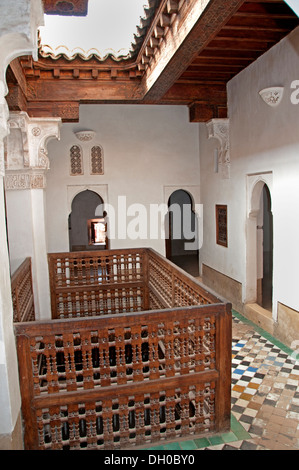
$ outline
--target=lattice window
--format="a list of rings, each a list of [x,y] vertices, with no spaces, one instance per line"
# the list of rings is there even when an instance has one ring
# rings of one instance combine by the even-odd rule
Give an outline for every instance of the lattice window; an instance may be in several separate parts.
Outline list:
[[[83,159],[82,150],[80,146],[78,145],[73,145],[70,150],[70,174],[74,176],[77,175],[82,175],[83,173]]]
[[[101,146],[93,146],[91,150],[91,174],[94,175],[100,175],[104,174],[103,163],[103,150]]]

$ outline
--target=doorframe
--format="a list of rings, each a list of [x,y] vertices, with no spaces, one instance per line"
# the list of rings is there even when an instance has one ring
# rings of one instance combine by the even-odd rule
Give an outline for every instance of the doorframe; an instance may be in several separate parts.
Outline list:
[[[271,199],[271,211],[273,216],[273,201],[272,197],[273,191],[273,175],[272,171],[247,175],[247,207],[246,230],[246,279],[245,284],[243,287],[243,294],[244,304],[253,303],[257,303],[257,270],[258,262],[257,258],[258,242],[257,235],[258,221],[258,217],[260,210],[260,202],[264,184],[268,187]],[[273,272],[272,270],[272,312],[274,312],[274,306],[273,301],[274,297]]]
[[[167,259],[171,253],[170,226],[168,206],[171,195],[175,192],[179,190],[185,191],[189,195],[191,199],[191,208],[194,213],[196,218],[196,222],[199,230],[199,224],[198,220],[199,216],[195,209],[197,204],[200,205],[200,187],[197,185],[187,185],[189,186],[181,185],[168,185],[163,187],[164,197],[164,204],[167,209],[165,213],[165,232],[166,236],[165,241],[165,255]]]

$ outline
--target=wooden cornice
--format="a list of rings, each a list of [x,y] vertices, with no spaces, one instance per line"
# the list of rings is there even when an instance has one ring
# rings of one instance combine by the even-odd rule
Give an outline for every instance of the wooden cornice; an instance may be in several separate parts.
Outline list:
[[[54,60],[49,57],[40,57],[36,62],[30,57],[22,57],[13,61],[8,69],[7,79],[9,91],[7,98],[10,109],[27,111],[30,116],[61,116],[64,121],[74,121],[79,119],[79,104],[84,103],[129,103],[152,104],[173,104],[189,106],[191,122],[204,122],[214,117],[225,117],[227,101],[226,88],[228,81],[249,65],[290,32],[299,25],[299,19],[283,0],[250,0],[210,0],[204,10],[199,11],[204,2],[197,0],[151,0],[151,24],[147,23],[137,54],[129,59],[117,61],[110,57],[102,61],[95,57],[85,60],[79,57],[69,61],[63,57]]]
[[[196,0],[191,0],[188,4],[183,2],[179,2],[180,14],[173,23],[172,28],[165,31],[165,47],[161,47],[147,69],[142,84],[148,99],[159,101],[167,91],[180,77],[187,67],[198,54],[221,29],[244,2],[244,0],[214,0],[208,3],[205,9],[201,9],[201,3]],[[180,42],[178,46],[178,35],[180,38]],[[192,14],[195,9],[197,14]],[[173,34],[175,30],[178,34]]]

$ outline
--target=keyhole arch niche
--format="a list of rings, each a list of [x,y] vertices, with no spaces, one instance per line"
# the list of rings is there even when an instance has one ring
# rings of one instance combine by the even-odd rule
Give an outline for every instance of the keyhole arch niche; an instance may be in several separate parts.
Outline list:
[[[99,247],[98,245],[90,243],[89,230],[90,221],[99,218],[104,217],[104,198],[96,191],[90,188],[82,188],[75,193],[70,201],[70,208],[68,219],[69,247],[70,252],[77,251],[89,251],[102,249],[105,247]]]
[[[268,310],[272,310],[273,286],[273,223],[272,200],[272,172],[262,174],[247,176],[247,212],[246,245],[246,272],[245,295],[245,303],[255,303]]]

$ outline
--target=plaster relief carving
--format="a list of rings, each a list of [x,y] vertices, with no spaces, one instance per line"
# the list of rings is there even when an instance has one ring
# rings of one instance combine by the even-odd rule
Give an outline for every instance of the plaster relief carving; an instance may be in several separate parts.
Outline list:
[[[284,91],[284,87],[269,87],[271,88],[266,88],[260,91],[259,94],[263,100],[266,104],[272,107],[277,107],[280,103],[282,99]]]
[[[103,161],[103,149],[100,145],[96,145],[92,147],[91,152],[90,158],[91,160],[91,174],[94,175],[102,175],[104,174]]]
[[[30,166],[29,157],[28,140],[27,136],[28,128],[28,118],[27,114],[23,112],[17,113],[11,113],[9,117],[8,124],[10,132],[5,141],[5,154],[6,170],[16,170],[28,167]]]
[[[32,134],[35,136],[39,136],[41,133],[41,131],[39,127],[34,127],[32,130]]]
[[[0,80],[0,176],[4,176],[5,169],[4,166],[4,144],[3,140],[7,135],[9,132],[9,128],[7,122],[9,114],[8,106],[6,101],[5,98],[5,87],[4,83]]]
[[[39,150],[38,157],[38,161],[37,168],[41,169],[48,170],[50,166],[49,158],[48,157],[48,153],[46,149],[44,148],[40,148]]]
[[[28,126],[29,132],[27,133],[28,137],[28,141],[30,156],[30,167],[39,169],[48,170],[50,165],[49,163],[47,147],[48,142],[53,138],[60,139],[60,130],[61,118],[29,118],[29,122]]]
[[[229,119],[213,119],[206,124],[208,132],[208,138],[216,138],[220,142],[220,146],[218,155],[219,159],[218,163],[222,176],[225,180],[230,178],[230,155],[229,132]]]
[[[33,173],[27,172],[29,173],[10,173],[5,175],[5,190],[15,190],[36,189],[44,189],[46,183],[44,174],[39,174]]]
[[[5,142],[5,147],[7,183],[9,189],[32,189],[45,187],[45,177],[42,173],[49,169],[49,161],[48,157],[47,144],[50,139],[55,138],[59,139],[59,135],[61,120],[60,118],[31,118],[24,112],[12,112],[9,117],[9,123],[10,133]],[[38,170],[38,173],[28,173],[21,170],[31,170]]]
[[[81,175],[84,173],[83,168],[83,153],[81,147],[78,145],[73,145],[70,149],[70,175],[72,176]]]
[[[94,131],[88,130],[84,130],[86,131],[81,131],[75,132],[75,134],[78,140],[79,140],[82,142],[84,142],[89,141],[93,139],[96,133]]]

